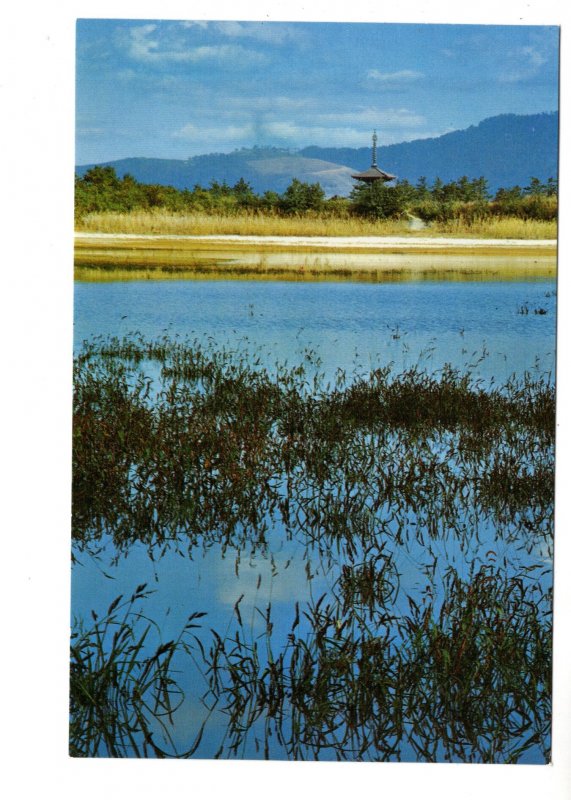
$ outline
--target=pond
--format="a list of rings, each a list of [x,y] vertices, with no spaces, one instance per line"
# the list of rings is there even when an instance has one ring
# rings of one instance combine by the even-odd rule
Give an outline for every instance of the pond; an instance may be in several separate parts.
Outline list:
[[[115,666],[112,711],[76,710],[72,738],[74,755],[183,755],[204,758],[484,761],[544,763],[549,755],[550,606],[553,496],[553,389],[555,358],[555,281],[540,279],[505,282],[303,283],[268,281],[136,281],[75,284],[76,388],[72,618],[77,637],[75,671],[100,682],[113,653],[122,653]],[[163,704],[137,706],[141,686]],[[146,659],[135,693],[129,687],[135,663]],[[177,688],[166,688],[166,659]],[[119,708],[129,723],[108,720]],[[488,669],[475,674],[473,664],[491,661]],[[150,625],[140,650],[131,649]]]
[[[219,345],[234,345],[247,339],[252,349],[263,348],[268,364],[276,360],[297,362],[308,349],[317,349],[328,377],[339,368],[351,370],[361,361],[366,368],[375,363],[394,363],[397,370],[419,363],[434,371],[447,362],[457,367],[474,369],[475,362],[484,352],[486,356],[476,369],[483,375],[501,380],[534,368],[537,360],[542,371],[553,371],[555,362],[555,281],[539,280],[515,281],[369,283],[308,283],[237,281],[148,281],[101,283],[76,283],[74,337],[76,346],[95,335],[121,335],[134,331],[149,337],[174,335],[214,339]]]

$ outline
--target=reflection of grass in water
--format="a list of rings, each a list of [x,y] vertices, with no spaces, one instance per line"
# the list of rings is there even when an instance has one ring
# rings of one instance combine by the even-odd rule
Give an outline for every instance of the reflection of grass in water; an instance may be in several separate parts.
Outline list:
[[[522,563],[517,550],[552,542],[554,391],[550,382],[527,375],[494,389],[448,367],[434,375],[415,368],[394,376],[387,367],[347,376],[340,372],[330,387],[319,377],[319,359],[310,351],[299,366],[261,367],[260,355],[168,339],[149,341],[136,337],[97,340],[86,345],[76,360],[74,424],[74,537],[78,548],[90,548],[110,534],[117,548],[127,550],[134,540],[146,543],[153,558],[170,545],[191,550],[216,543],[237,553],[267,552],[268,533],[274,526],[326,560],[335,586],[327,599],[300,609],[288,643],[272,638],[271,609],[263,610],[267,637],[264,647],[245,637],[237,608],[238,632],[232,639],[217,632],[212,641],[196,643],[211,679],[211,698],[228,709],[230,724],[225,754],[239,755],[248,730],[269,748],[270,731],[291,757],[397,758],[401,747],[423,759],[502,761],[518,760],[529,748],[547,753],[549,717],[550,600],[531,560]],[[513,543],[501,568],[481,563],[478,544],[480,518],[494,525],[496,543]],[[399,552],[414,554],[427,581],[425,594],[403,592],[395,559]],[[451,540],[458,544],[469,580],[440,560],[437,544]],[[82,712],[80,728],[107,723],[92,711]],[[90,748],[110,747],[104,736],[84,732]],[[143,372],[150,362],[159,362],[161,377],[153,381]],[[131,707],[119,696],[121,714],[130,720]],[[99,644],[93,633],[83,643],[86,652]],[[132,724],[151,725],[144,715]],[[108,739],[124,735],[112,727]],[[83,664],[100,664],[84,655]]]
[[[228,717],[227,737],[218,755],[237,755],[247,740],[255,737],[266,758],[284,751],[294,759],[329,757],[340,759],[459,761],[491,763],[514,763],[532,746],[539,747],[546,762],[549,758],[551,639],[549,600],[527,575],[508,578],[502,570],[486,564],[465,581],[451,567],[446,575],[443,601],[436,604],[429,586],[421,604],[410,601],[409,613],[395,619],[381,601],[364,615],[355,604],[343,612],[337,604],[320,600],[300,612],[298,605],[285,648],[275,648],[270,606],[262,614],[267,622],[264,642],[249,639],[238,613],[236,633],[223,639],[217,635],[205,659],[210,677],[210,697],[222,704]],[[359,595],[367,583],[376,592],[384,580],[372,572],[367,581],[361,568]],[[298,636],[301,613],[308,631]]]
[[[291,267],[278,267],[226,266],[222,268],[203,266],[190,267],[178,266],[152,266],[134,265],[129,267],[103,264],[87,265],[75,267],[75,280],[85,282],[168,280],[238,280],[311,282],[318,281],[346,281],[370,283],[382,283],[416,281],[471,281],[478,280],[519,281],[540,276],[550,276],[554,274],[554,266],[530,272],[515,267],[511,269],[472,268],[456,269],[410,269],[393,267],[388,269],[327,267],[326,263],[319,268]]]
[[[408,612],[396,617],[384,601],[396,590],[390,571],[377,575],[368,564],[356,565],[357,584],[344,574],[340,584],[343,599],[319,599],[302,607],[296,602],[290,631],[283,643],[275,634],[271,604],[258,611],[264,626],[262,634],[253,639],[242,617],[239,598],[235,605],[235,633],[189,634],[202,613],[192,614],[181,638],[159,647],[151,657],[142,657],[142,646],[150,626],[143,615],[133,613],[132,600],[121,620],[117,619],[118,599],[91,630],[76,632],[72,652],[71,711],[71,755],[186,757],[205,754],[199,750],[207,717],[220,707],[228,725],[219,735],[221,743],[215,757],[241,757],[249,741],[266,758],[286,756],[293,759],[407,760],[515,763],[532,747],[549,760],[551,677],[550,599],[528,573],[509,577],[491,561],[471,570],[469,579],[462,579],[452,567],[446,572],[441,600],[435,601],[433,583],[418,604],[410,598]],[[206,719],[185,735],[194,744],[184,753],[177,752],[171,737],[175,711],[182,698],[170,664],[175,652],[200,663],[209,688],[203,699]]]
[[[185,646],[181,636],[177,640],[159,644],[152,655],[148,655],[148,639],[156,625],[138,610],[135,604],[151,595],[141,584],[129,599],[123,602],[121,596],[116,598],[101,619],[92,611],[92,627],[86,630],[82,624],[77,626],[72,635],[70,677],[70,755],[78,757],[102,756],[119,757],[134,756],[163,758],[176,752],[170,733],[174,714],[183,701],[183,693],[175,680],[171,662],[175,653]],[[193,622],[204,614],[192,614],[184,631],[198,626]],[[193,754],[192,747],[185,755]]]
[[[521,508],[537,497],[543,508],[552,501],[554,401],[553,386],[528,378],[486,391],[449,367],[437,378],[414,368],[396,377],[387,368],[349,379],[339,376],[335,390],[321,387],[310,363],[289,369],[278,367],[273,378],[265,369],[250,367],[247,356],[186,346],[169,340],[149,343],[128,339],[103,342],[79,355],[75,381],[76,387],[74,471],[74,534],[79,541],[96,537],[110,527],[117,543],[136,535],[150,543],[168,538],[181,529],[193,537],[217,530],[232,538],[239,526],[250,526],[284,506],[283,479],[289,484],[285,500],[292,501],[306,490],[317,501],[330,495],[336,482],[359,492],[372,511],[386,503],[403,509],[421,492],[423,505],[459,504],[466,473],[480,500],[498,509],[512,497]],[[161,360],[164,388],[153,402],[150,381],[140,376],[133,382],[123,361]],[[447,457],[435,461],[432,432],[452,432]],[[488,473],[503,478],[490,483]]]
[[[77,240],[75,248],[75,277],[79,280],[142,280],[149,279],[236,278],[294,280],[356,279],[373,281],[447,278],[458,280],[481,277],[505,279],[536,276],[554,276],[556,267],[555,253],[539,248],[509,249],[500,251],[493,249],[459,250],[449,243],[438,251],[417,249],[408,251],[389,249],[384,253],[377,247],[370,250],[347,247],[340,251],[304,246],[279,247],[262,243],[226,242],[207,242],[195,240]]]

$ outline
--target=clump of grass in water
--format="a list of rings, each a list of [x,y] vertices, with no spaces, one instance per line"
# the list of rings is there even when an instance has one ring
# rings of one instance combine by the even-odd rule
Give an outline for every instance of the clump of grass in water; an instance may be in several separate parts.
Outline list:
[[[122,603],[122,596],[115,598],[102,618],[92,611],[93,625],[87,630],[80,624],[72,633],[70,675],[70,755],[76,757],[106,756],[111,757],[190,757],[199,744],[200,736],[186,753],[178,754],[171,736],[174,714],[185,698],[173,675],[172,660],[175,653],[186,648],[183,636],[188,629],[198,627],[195,622],[203,613],[193,613],[179,639],[159,644],[152,655],[147,655],[149,634],[155,625],[135,607],[137,603],[152,595],[143,584],[138,586],[130,598]],[[139,631],[141,619],[146,623],[143,630]]]
[[[527,582],[517,595],[518,561],[507,565],[505,574],[484,573],[471,587],[449,572],[443,598],[435,581],[438,548],[448,539],[458,542],[465,557],[479,536],[478,517],[492,513],[498,541],[503,535],[522,544],[552,540],[554,393],[551,383],[525,376],[498,389],[487,388],[448,368],[437,377],[414,369],[395,377],[388,369],[338,378],[333,387],[323,386],[314,354],[296,367],[262,368],[255,354],[163,339],[150,342],[137,336],[88,343],[76,361],[74,449],[74,536],[80,549],[111,533],[118,550],[143,540],[155,559],[159,549],[186,542],[188,549],[219,543],[225,549],[267,552],[266,536],[271,526],[315,549],[337,577],[337,599],[308,607],[294,626],[286,649],[271,641],[271,608],[263,611],[267,636],[265,653],[239,629],[239,639],[217,635],[207,662],[213,693],[231,709],[230,756],[243,751],[245,731],[263,721],[271,729],[291,757],[396,758],[404,746],[424,759],[517,760],[527,747],[545,746],[549,687],[538,651],[549,657],[548,622]],[[430,634],[463,664],[461,631],[469,624],[478,654],[492,653],[496,628],[506,636],[518,668],[500,680],[489,716],[497,721],[506,709],[505,693],[534,723],[519,720],[520,739],[512,722],[496,735],[477,711],[470,675],[458,678],[468,693],[458,695],[438,660]],[[432,598],[409,595],[411,612],[405,620],[394,553],[409,553],[415,541],[433,558]],[[432,687],[424,719],[403,716],[402,698],[423,691],[423,684]],[[441,709],[442,691],[453,697],[444,731],[432,737],[429,706]],[[537,639],[530,662],[519,645],[527,626]],[[144,371],[157,362],[161,375],[151,380]],[[534,719],[529,710],[535,690],[539,711]],[[445,628],[450,619],[459,619],[458,631]],[[496,626],[488,610],[501,609]],[[508,604],[511,596],[519,598],[519,610]],[[295,638],[303,624],[308,636]]]
[[[95,541],[111,530],[118,548],[140,539],[151,548],[183,535],[191,546],[201,540],[240,544],[250,537],[262,542],[273,515],[278,514],[311,541],[326,535],[348,540],[351,529],[368,538],[376,536],[382,515],[405,515],[410,508],[428,518],[450,519],[466,513],[476,501],[497,514],[536,506],[544,511],[547,528],[553,499],[554,390],[550,384],[527,377],[488,391],[447,367],[438,378],[414,369],[395,377],[386,369],[374,370],[368,377],[342,378],[333,389],[322,386],[311,362],[290,369],[278,365],[273,376],[247,355],[165,340],[103,340],[86,347],[77,360],[75,379],[74,446],[74,537],[77,543]],[[159,361],[162,374],[158,384],[139,371],[149,361]]]
[[[218,756],[241,754],[249,736],[267,759],[283,748],[291,759],[334,757],[338,760],[409,760],[514,763],[533,746],[549,761],[551,676],[550,598],[526,576],[510,577],[492,565],[484,565],[466,581],[451,567],[445,576],[444,597],[439,609],[430,592],[420,606],[410,599],[410,613],[399,618],[389,615],[382,603],[376,605],[374,616],[343,612],[338,604],[324,602],[324,597],[302,611],[296,603],[295,617],[285,647],[275,650],[270,606],[260,613],[265,621],[265,661],[258,640],[249,641],[239,614],[237,632],[222,639],[217,633],[205,658],[210,682],[209,698],[222,706],[228,717],[228,730]],[[309,633],[296,636],[301,617]],[[380,579],[370,573],[371,592]],[[362,570],[361,584],[367,580]]]
[[[491,562],[476,569],[466,581],[451,567],[444,577],[444,598],[435,600],[434,586],[428,587],[420,604],[409,598],[409,614],[389,612],[384,599],[395,590],[390,573],[380,574],[365,563],[355,571],[359,595],[373,599],[344,606],[342,599],[326,602],[323,597],[301,609],[298,603],[285,647],[275,640],[271,604],[259,611],[265,631],[252,640],[235,603],[236,628],[235,634],[212,632],[211,646],[195,634],[192,648],[182,639],[186,630],[200,628],[196,621],[204,614],[192,614],[180,639],[160,645],[151,657],[142,653],[152,623],[133,608],[135,602],[149,596],[141,585],[128,602],[116,599],[90,630],[78,629],[72,643],[70,753],[75,756],[189,758],[198,750],[206,723],[198,725],[191,748],[177,753],[170,734],[174,714],[183,696],[172,676],[171,661],[177,651],[203,661],[209,689],[203,701],[210,712],[221,706],[229,723],[216,756],[241,756],[249,737],[267,759],[283,751],[293,759],[335,757],[339,760],[410,760],[515,763],[533,746],[549,759],[551,654],[550,597],[528,573],[511,577]],[[342,595],[347,591],[347,572],[338,583]],[[146,626],[142,633],[136,629],[141,620]]]

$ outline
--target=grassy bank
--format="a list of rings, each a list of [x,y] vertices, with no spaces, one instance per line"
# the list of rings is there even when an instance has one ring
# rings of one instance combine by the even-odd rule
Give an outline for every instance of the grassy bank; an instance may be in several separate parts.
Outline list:
[[[487,218],[469,223],[462,221],[434,222],[420,230],[411,228],[408,220],[389,220],[373,221],[357,218],[328,218],[324,216],[310,215],[283,217],[271,215],[240,213],[231,216],[219,214],[190,213],[177,213],[164,210],[137,211],[128,212],[95,212],[86,215],[77,226],[79,231],[109,233],[201,235],[321,236],[393,236],[397,235],[426,236],[471,237],[477,238],[552,239],[557,238],[557,225],[555,221],[532,220],[513,217]]]

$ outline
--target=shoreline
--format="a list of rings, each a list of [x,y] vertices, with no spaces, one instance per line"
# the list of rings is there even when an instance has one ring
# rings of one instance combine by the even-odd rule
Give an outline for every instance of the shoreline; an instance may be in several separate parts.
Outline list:
[[[102,242],[133,243],[140,241],[146,243],[176,242],[182,244],[187,243],[193,245],[244,247],[298,248],[344,250],[370,250],[377,252],[396,249],[427,250],[431,251],[456,249],[469,250],[506,249],[527,251],[531,249],[555,250],[557,246],[557,239],[490,239],[413,236],[361,236],[353,237],[341,236],[337,237],[309,236],[269,236],[225,234],[198,235],[188,234],[148,234],[87,232],[75,231],[74,236],[76,245],[81,246],[82,240],[93,243],[98,240]]]
[[[470,279],[489,278],[499,280],[520,277],[555,277],[557,264],[557,244],[556,240],[466,239],[415,237],[330,237],[207,235],[79,233],[75,234],[75,272],[77,280],[106,280],[188,278],[226,278],[296,280],[361,279],[366,281],[428,279],[437,277]]]

